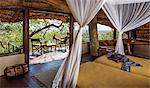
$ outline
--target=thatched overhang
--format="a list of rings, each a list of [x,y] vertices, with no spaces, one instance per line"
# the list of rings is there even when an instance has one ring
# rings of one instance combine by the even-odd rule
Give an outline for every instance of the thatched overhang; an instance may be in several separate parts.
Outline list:
[[[25,9],[29,9],[30,11],[30,19],[56,19],[61,20],[65,22],[68,21],[68,17],[70,13],[71,13],[65,0],[4,0],[0,1],[0,21],[3,22],[15,22],[22,21],[23,19],[23,10]],[[98,23],[105,24],[109,25],[107,26],[112,26],[108,19],[102,10],[98,13]]]

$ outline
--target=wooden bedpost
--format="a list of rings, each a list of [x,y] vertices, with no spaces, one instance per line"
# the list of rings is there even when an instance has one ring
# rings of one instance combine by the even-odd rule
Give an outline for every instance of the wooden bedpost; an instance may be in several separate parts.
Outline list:
[[[113,29],[114,29],[113,34],[113,38],[114,44],[112,45],[116,46],[116,43],[117,39],[116,38],[117,34],[117,30],[114,26]]]
[[[99,43],[98,38],[97,25],[97,17],[96,15],[94,19],[93,17],[93,19],[89,24],[89,29],[90,43],[90,54],[93,56],[98,56]]]
[[[69,49],[70,49],[73,43],[73,31],[74,27],[73,29],[74,23],[74,16],[73,18],[72,14],[70,14],[70,25],[69,32],[70,36],[69,41]]]
[[[29,9],[25,9],[23,12],[23,51],[25,55],[25,63],[29,64]]]
[[[116,35],[117,31],[114,27],[113,36],[113,40],[116,40]]]

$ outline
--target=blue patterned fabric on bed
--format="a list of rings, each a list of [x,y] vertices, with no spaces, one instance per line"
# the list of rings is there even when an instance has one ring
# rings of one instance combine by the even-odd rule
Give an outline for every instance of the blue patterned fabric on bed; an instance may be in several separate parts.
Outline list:
[[[133,61],[132,61],[125,56],[125,57],[122,58],[120,62],[122,63],[121,70],[127,71],[130,72],[131,65],[132,66],[142,66],[140,64]]]
[[[112,50],[108,51],[108,59],[109,59],[118,63],[122,63],[121,70],[127,71],[130,72],[131,66],[142,66],[140,64],[133,61],[126,57],[128,56],[124,55],[123,55],[113,52],[111,51]]]

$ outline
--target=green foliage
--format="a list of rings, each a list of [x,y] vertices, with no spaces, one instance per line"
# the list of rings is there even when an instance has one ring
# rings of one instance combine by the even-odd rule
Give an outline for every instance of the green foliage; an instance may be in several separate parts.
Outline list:
[[[87,32],[83,32],[82,36],[83,36],[82,42],[89,42],[90,41],[89,36],[89,31],[85,31]]]
[[[103,31],[99,31],[98,34],[98,40],[112,40],[113,38],[113,31],[107,31],[109,32]],[[90,40],[89,35],[89,31],[84,31],[83,34],[83,42],[89,42]]]
[[[29,23],[30,30],[34,31],[45,26],[49,24],[48,20],[38,19],[31,19],[30,18]]]
[[[1,42],[0,47],[0,53],[8,53],[8,43],[10,43],[17,47],[21,46],[22,44],[22,37],[23,39],[22,32],[22,23],[20,22],[16,23],[1,23],[0,26],[0,44]]]
[[[22,31],[23,29],[22,22],[19,22],[15,23],[1,23],[0,26],[0,54],[5,53],[9,53],[8,50],[8,43],[10,43],[16,46],[17,47],[21,46],[22,45],[23,37],[23,31]],[[48,43],[48,41],[55,42],[53,39],[54,34],[55,35],[59,38],[61,38],[65,37],[67,33],[69,30],[69,23],[63,23],[63,26],[59,29],[54,27],[50,27],[43,30],[33,36],[32,38],[38,38],[46,40]],[[41,19],[30,19],[29,21],[30,23],[29,25],[30,29],[29,27],[30,35],[33,31],[37,31],[35,30],[45,27],[47,25],[51,24],[60,25],[61,21],[54,20],[54,22],[46,19],[45,20]]]
[[[19,22],[15,23],[1,23],[0,26],[0,54],[3,53],[8,53],[8,47],[8,43],[10,43],[16,46],[17,47],[21,46],[22,45],[23,37],[23,31],[22,31],[23,29],[22,22]],[[34,38],[38,38],[42,40],[45,40],[47,42],[51,41],[49,42],[55,43],[54,39],[53,41],[53,37],[55,34],[57,38],[64,38],[67,34],[69,31],[69,23],[63,23],[63,26],[59,27],[61,28],[52,27],[54,26],[45,29],[39,32],[33,36],[31,37]],[[62,21],[58,21],[56,20],[52,21],[45,19],[46,20],[40,19],[33,19],[29,20],[30,24],[29,25],[30,29],[29,27],[30,34],[34,31],[35,31],[46,26],[50,24],[54,24],[58,26],[60,25]],[[109,32],[111,31],[107,32],[99,32],[99,37],[98,35],[99,40],[112,40],[113,38],[113,32]],[[83,32],[83,42],[89,42],[89,32],[88,30]],[[31,44],[30,47],[31,49]]]
[[[111,31],[109,32],[100,32],[98,36],[99,36],[98,39],[101,40],[112,40],[113,38],[113,32]]]
[[[45,40],[46,42],[50,41],[54,43],[56,42],[53,40],[53,36],[56,35],[56,37],[61,38],[65,37],[69,31],[69,23],[63,23],[63,26],[65,26],[61,29],[54,27],[47,28],[42,31],[39,32],[32,37],[33,38],[37,39],[35,38],[37,38]],[[29,29],[32,30],[34,29]]]

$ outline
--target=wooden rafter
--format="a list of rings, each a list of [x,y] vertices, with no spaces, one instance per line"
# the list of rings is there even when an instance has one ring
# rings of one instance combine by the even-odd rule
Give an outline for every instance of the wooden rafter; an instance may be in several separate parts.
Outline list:
[[[0,17],[9,19],[13,17],[8,15],[2,14],[0,14]]]
[[[10,21],[13,22],[15,22],[17,19],[19,15],[22,10],[17,10],[16,13],[14,13]]]
[[[48,3],[62,10],[63,11],[70,12],[70,11],[65,0],[48,0]]]
[[[0,3],[0,15],[1,21],[6,22],[13,22],[22,21],[23,19],[21,11],[17,11],[20,10],[25,10],[27,8],[31,10],[29,11],[33,11],[33,13],[35,12],[42,13],[41,15],[35,14],[31,15],[30,13],[30,18],[39,19],[37,18],[42,19],[50,19],[50,14],[54,14],[53,13],[57,15],[66,15],[64,16],[68,15],[69,17],[70,13],[71,13],[65,0],[2,0]],[[106,19],[107,17],[101,9],[98,14],[98,18],[102,18],[101,20],[103,21],[98,21],[98,22],[102,23],[104,22],[109,19]],[[5,16],[6,13],[6,18]],[[57,16],[56,18],[58,18]],[[107,21],[106,23],[108,23]],[[105,19],[107,20],[104,20]]]
[[[58,12],[52,11],[40,10],[36,10],[32,9],[34,10],[30,10],[30,13],[39,13],[46,14],[57,15],[70,16],[70,13]]]

